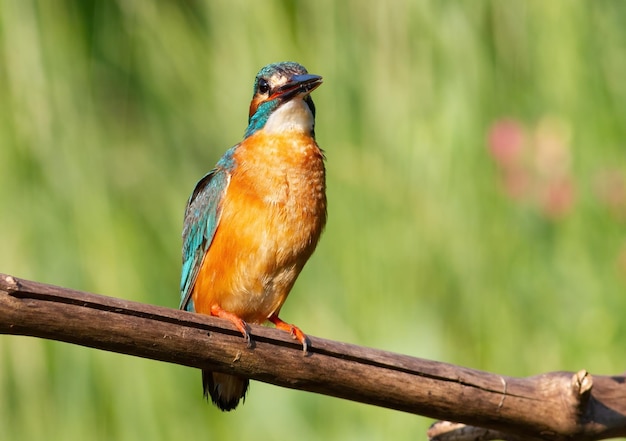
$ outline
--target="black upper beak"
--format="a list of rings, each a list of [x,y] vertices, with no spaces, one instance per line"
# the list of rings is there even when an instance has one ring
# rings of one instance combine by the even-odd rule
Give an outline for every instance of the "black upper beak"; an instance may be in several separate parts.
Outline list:
[[[318,75],[308,74],[304,74],[302,75],[295,75],[291,77],[289,82],[280,87],[276,94],[279,97],[284,100],[288,100],[298,95],[303,95],[308,94],[318,87],[322,84],[322,77]]]

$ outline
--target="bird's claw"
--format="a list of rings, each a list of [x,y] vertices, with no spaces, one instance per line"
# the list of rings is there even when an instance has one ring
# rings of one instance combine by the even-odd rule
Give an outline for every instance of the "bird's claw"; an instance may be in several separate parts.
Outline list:
[[[245,330],[244,328],[243,337],[246,344],[247,349],[251,349],[252,347],[252,341],[249,333],[247,329],[247,325],[244,321]]]
[[[302,344],[304,354],[307,354],[308,350],[308,339],[306,335],[296,326],[285,322],[280,319],[277,315],[269,316],[269,319],[276,327],[278,329],[289,332],[292,337],[297,340]]]
[[[303,347],[303,353],[305,356],[308,352],[308,339],[305,335],[304,338],[301,342]]]
[[[304,354],[307,354],[308,350],[308,338],[300,329],[295,326],[291,325],[290,333],[294,339],[299,341],[302,345]]]

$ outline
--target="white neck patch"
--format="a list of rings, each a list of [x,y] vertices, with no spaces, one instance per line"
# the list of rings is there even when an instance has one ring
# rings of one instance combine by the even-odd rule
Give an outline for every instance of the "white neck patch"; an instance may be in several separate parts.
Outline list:
[[[310,133],[313,128],[314,120],[313,114],[303,99],[297,97],[290,101],[279,106],[269,117],[263,128],[266,133],[279,133],[288,131],[292,131],[306,133]]]

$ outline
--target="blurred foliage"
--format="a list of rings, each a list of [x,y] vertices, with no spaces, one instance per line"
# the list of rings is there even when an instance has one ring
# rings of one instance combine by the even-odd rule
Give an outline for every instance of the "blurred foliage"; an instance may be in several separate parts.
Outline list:
[[[310,334],[511,375],[586,368],[597,374],[619,373],[624,369],[626,262],[626,2],[387,1],[364,5],[362,1],[157,1],[5,0],[0,7],[0,271],[43,282],[177,308],[182,212],[194,184],[244,132],[253,78],[260,67],[273,61],[296,60],[325,77],[324,85],[316,92],[318,141],[327,152],[329,223],[319,248],[301,276],[282,314]],[[420,439],[430,422],[424,418],[253,382],[246,405],[227,415],[202,402],[199,371],[47,341],[7,336],[0,338],[0,440],[339,439]]]

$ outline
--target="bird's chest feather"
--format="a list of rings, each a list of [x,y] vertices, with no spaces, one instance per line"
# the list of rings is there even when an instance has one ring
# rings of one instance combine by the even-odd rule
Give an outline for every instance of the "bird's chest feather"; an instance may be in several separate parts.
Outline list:
[[[323,154],[313,139],[304,135],[291,136],[267,135],[260,132],[249,137],[237,147],[233,157],[235,165],[232,170],[229,185],[223,200],[221,220],[212,244],[206,255],[196,284],[194,301],[199,313],[207,310],[214,302],[250,322],[261,323],[281,307],[302,268],[314,250],[326,221],[325,175]]]
[[[301,134],[279,135],[260,132],[250,137],[238,148],[234,158],[237,164],[233,173],[224,208],[224,220],[231,218],[243,234],[241,238],[250,240],[253,247],[260,247],[261,252],[266,246],[269,253],[276,253],[276,259],[289,258],[289,254],[297,255],[311,246],[315,246],[326,219],[325,174],[322,152],[312,138]]]

